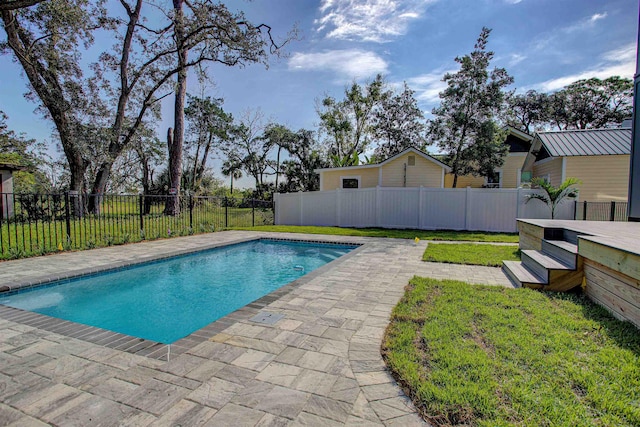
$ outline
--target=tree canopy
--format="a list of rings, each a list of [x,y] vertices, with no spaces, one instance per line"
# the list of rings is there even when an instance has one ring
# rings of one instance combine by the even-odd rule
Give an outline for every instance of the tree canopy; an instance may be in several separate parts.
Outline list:
[[[504,135],[500,132],[496,121],[501,112],[505,95],[504,89],[513,82],[513,78],[509,76],[504,68],[495,68],[490,72],[488,68],[494,53],[486,50],[490,29],[483,28],[471,54],[454,59],[461,65],[458,72],[445,74],[443,81],[447,84],[447,88],[440,93],[441,103],[439,107],[433,109],[434,118],[430,124],[430,138],[447,155],[454,176],[453,187],[457,185],[457,176],[469,174],[483,176],[502,165],[504,156],[508,149],[504,142]]]

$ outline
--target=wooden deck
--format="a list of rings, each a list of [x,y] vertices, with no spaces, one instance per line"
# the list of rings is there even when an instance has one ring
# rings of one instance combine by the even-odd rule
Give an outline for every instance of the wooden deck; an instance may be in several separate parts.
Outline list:
[[[578,269],[583,269],[585,278],[584,287],[585,291],[590,298],[607,308],[618,318],[630,321],[640,328],[640,223],[623,222],[520,219],[517,224],[520,231],[520,249],[540,250],[543,239],[554,239],[561,235],[567,241],[575,240],[578,246],[579,264],[585,264]]]
[[[537,227],[550,229],[554,228],[572,231],[578,234],[583,238],[596,242],[609,247],[633,254],[640,255],[640,223],[626,222],[590,221],[567,220],[518,219],[519,223],[531,225]]]

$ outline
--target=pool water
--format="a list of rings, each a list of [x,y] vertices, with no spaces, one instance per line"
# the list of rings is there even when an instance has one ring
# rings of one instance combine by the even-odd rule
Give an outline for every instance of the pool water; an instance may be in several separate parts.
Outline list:
[[[214,249],[160,261],[134,266],[121,270],[75,279],[51,286],[39,287],[0,297],[0,303],[9,306],[167,344],[174,342],[329,262],[351,251],[355,246],[265,240],[264,239]]]

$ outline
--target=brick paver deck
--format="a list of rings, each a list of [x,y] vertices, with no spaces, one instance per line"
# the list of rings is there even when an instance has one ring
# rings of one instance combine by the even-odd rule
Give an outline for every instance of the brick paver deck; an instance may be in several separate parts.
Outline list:
[[[0,311],[0,425],[131,426],[203,425],[208,426],[337,426],[424,425],[411,403],[387,371],[380,354],[380,343],[392,309],[402,295],[409,278],[415,275],[464,280],[475,283],[511,286],[507,278],[497,268],[461,266],[420,261],[427,242],[416,243],[407,240],[232,231],[5,262],[0,264],[0,286],[15,287],[171,255],[262,236],[361,243],[362,247],[200,331],[197,339],[187,339],[171,351],[165,346],[147,350],[149,357],[139,348],[98,345],[95,331],[74,336],[75,323],[52,332],[29,316],[16,316],[13,310]],[[258,312],[282,313],[284,317],[272,326],[249,321]]]

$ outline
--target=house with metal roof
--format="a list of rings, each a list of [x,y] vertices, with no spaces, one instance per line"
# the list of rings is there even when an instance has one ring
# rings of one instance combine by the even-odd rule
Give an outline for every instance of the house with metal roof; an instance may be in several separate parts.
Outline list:
[[[581,180],[579,197],[580,201],[626,201],[628,196],[631,141],[632,136],[630,127],[542,132],[535,134],[522,169],[525,174],[529,174],[533,177],[544,177],[554,186],[560,185],[566,178],[573,177]]]
[[[451,188],[453,181],[450,167],[438,159],[414,148],[410,148],[380,163],[345,167],[325,168],[315,170],[320,176],[320,191],[353,188],[392,187],[412,187]],[[509,127],[505,143],[510,147],[502,167],[496,169],[494,177],[478,177],[470,175],[462,175],[458,177],[457,188],[464,188],[468,187],[477,188],[516,188],[520,186],[522,167],[533,137],[514,128]]]

